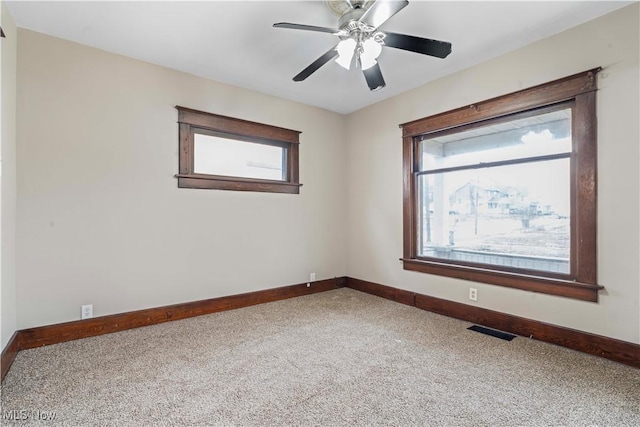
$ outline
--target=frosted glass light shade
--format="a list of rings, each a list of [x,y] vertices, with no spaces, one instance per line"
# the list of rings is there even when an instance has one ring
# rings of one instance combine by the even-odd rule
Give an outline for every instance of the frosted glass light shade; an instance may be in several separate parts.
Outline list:
[[[337,63],[349,71],[356,45],[356,40],[349,38],[344,40],[343,40],[338,44],[337,49],[339,57],[336,60]]]
[[[360,56],[361,66],[363,70],[370,68],[378,62],[376,60],[381,53],[382,49],[382,45],[371,38],[365,41],[363,45],[363,52]]]

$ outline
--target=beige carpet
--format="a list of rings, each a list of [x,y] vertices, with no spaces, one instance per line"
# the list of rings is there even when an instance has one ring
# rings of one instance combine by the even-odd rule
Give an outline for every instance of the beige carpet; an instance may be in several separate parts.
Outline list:
[[[197,425],[382,425],[407,426],[559,425],[640,426],[640,370],[624,365],[521,337],[509,342],[467,330],[469,324],[348,289],[340,290],[20,352],[2,386],[3,425],[14,425],[7,418],[7,411],[22,411],[29,416],[25,423],[35,423],[33,415],[55,412],[56,420],[36,422],[40,425],[119,425],[126,426]]]

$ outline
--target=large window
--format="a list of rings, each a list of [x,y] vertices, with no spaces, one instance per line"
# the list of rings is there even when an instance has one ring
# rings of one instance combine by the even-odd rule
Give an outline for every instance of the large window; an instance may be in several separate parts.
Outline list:
[[[596,169],[595,78],[597,69],[571,77],[403,125],[405,182],[404,213],[404,269],[473,280],[597,302],[596,263]]]
[[[198,111],[182,107],[176,107],[179,112],[179,163],[180,173],[176,175],[179,187],[287,193],[299,193],[298,170],[298,148],[300,132]]]

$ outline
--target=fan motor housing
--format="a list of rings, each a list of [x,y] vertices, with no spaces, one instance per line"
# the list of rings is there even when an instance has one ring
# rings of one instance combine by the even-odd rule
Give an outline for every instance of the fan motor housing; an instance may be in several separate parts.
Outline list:
[[[324,0],[325,4],[331,12],[340,17],[350,10],[355,9],[362,9],[367,10],[376,0]]]
[[[349,24],[354,21],[358,21],[365,12],[365,9],[357,8],[359,9],[352,9],[346,13],[339,19],[338,24],[338,28],[342,30],[349,30]]]

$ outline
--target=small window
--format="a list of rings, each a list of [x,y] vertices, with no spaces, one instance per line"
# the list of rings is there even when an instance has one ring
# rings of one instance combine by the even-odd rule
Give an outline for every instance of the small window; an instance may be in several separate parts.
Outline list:
[[[603,287],[596,284],[596,203],[595,180],[596,176],[595,77],[597,69],[571,77],[403,125],[405,186],[403,263],[406,269],[593,301],[597,301],[597,291]]]
[[[300,132],[194,110],[182,107],[176,107],[179,112],[179,163],[180,173],[176,175],[179,188],[195,188],[285,193],[299,193],[298,170],[298,149]]]

